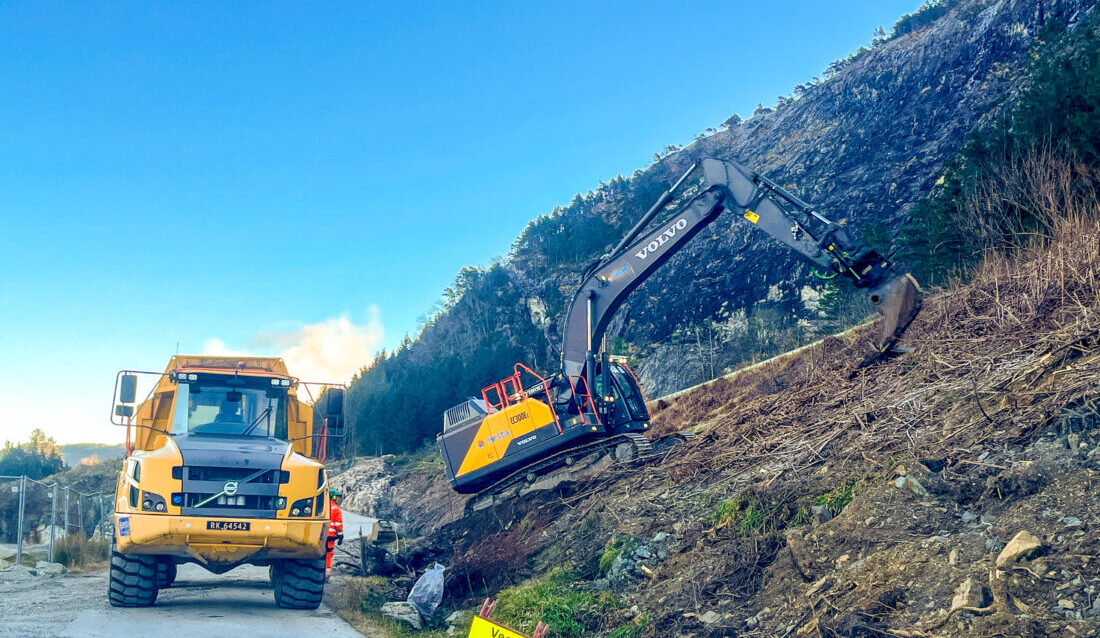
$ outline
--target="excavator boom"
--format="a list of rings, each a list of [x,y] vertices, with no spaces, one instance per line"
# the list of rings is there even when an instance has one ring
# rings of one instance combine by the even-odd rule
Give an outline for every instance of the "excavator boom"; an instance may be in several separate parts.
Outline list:
[[[701,191],[684,205],[666,222],[634,243],[621,242],[613,251],[591,266],[570,307],[563,330],[562,370],[565,375],[582,375],[589,370],[601,339],[615,312],[632,291],[703,229],[727,211],[742,218],[803,256],[830,276],[845,276],[858,288],[866,289],[873,306],[884,316],[879,341],[880,350],[892,347],[915,317],[920,307],[919,289],[911,276],[893,272],[893,264],[886,258],[850,239],[845,230],[767,178],[749,171],[735,162],[705,158],[700,164],[693,165],[677,184],[698,168],[704,173]],[[631,238],[659,212],[655,205],[626,237]],[[672,199],[666,190],[657,205]]]

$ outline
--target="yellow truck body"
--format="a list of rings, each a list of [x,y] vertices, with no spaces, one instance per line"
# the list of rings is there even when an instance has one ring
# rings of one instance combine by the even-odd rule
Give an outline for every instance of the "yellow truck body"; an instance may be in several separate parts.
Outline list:
[[[278,603],[283,607],[314,608],[320,603],[329,520],[328,484],[323,464],[325,438],[342,418],[342,390],[325,390],[324,423],[314,424],[314,407],[301,396],[305,386],[290,376],[282,359],[249,357],[174,356],[145,399],[135,406],[133,374],[121,373],[116,414],[128,420],[128,456],[119,477],[115,498],[115,550],[112,556],[111,602],[119,606],[141,606],[155,603],[156,591],[171,584],[177,564],[192,561],[217,574],[244,563],[270,566]],[[140,579],[152,569],[153,583]]]

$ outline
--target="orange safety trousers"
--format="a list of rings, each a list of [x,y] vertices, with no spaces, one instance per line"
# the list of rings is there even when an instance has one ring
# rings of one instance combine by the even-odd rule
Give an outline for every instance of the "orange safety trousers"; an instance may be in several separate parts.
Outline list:
[[[327,540],[326,563],[326,569],[331,569],[336,541],[336,536],[343,536],[343,527],[342,512],[336,502],[330,499],[330,510],[329,515],[330,523]]]

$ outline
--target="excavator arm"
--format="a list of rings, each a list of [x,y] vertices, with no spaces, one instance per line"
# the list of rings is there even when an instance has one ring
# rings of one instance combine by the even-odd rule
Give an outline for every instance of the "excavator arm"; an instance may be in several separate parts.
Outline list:
[[[568,312],[563,331],[562,371],[566,378],[581,374],[592,386],[596,350],[614,314],[631,292],[724,212],[731,211],[809,260],[829,278],[840,275],[852,281],[857,288],[865,289],[872,304],[884,317],[878,346],[884,351],[894,345],[920,310],[920,290],[911,276],[894,272],[890,260],[850,239],[845,230],[770,180],[733,162],[706,158],[699,164],[694,165],[664,194],[610,253],[590,266]],[[670,219],[640,239],[636,239],[670,200],[681,183],[698,168],[703,173],[701,191],[678,210]]]

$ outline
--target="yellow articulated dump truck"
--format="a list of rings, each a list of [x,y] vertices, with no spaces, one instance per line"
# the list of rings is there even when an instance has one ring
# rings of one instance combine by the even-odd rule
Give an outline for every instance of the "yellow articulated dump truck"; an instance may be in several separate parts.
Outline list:
[[[174,356],[163,373],[123,371],[116,376],[113,423],[127,427],[127,457],[116,488],[114,545],[110,562],[109,601],[114,606],[148,606],[154,604],[159,590],[171,586],[179,563],[195,562],[213,573],[223,573],[241,564],[268,566],[278,607],[314,610],[321,601],[325,576],[325,553],[329,521],[328,484],[323,464],[328,437],[343,436],[343,385],[304,383],[289,375],[282,359],[251,357]],[[139,384],[145,398],[139,402]]]

